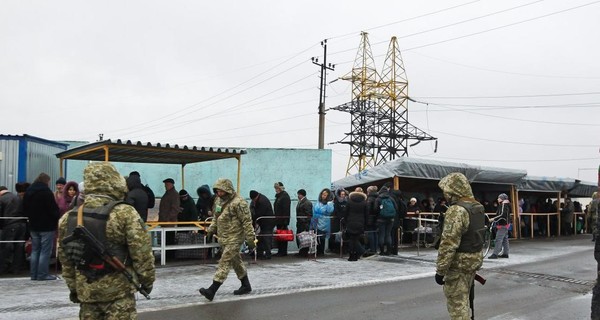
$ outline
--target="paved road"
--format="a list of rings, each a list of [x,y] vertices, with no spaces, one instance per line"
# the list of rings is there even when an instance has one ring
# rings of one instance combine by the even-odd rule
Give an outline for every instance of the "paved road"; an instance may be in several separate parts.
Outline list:
[[[434,283],[432,275],[415,279],[382,281],[376,284],[341,286],[330,289],[294,293],[292,288],[288,292],[280,291],[273,295],[254,298],[250,295],[238,300],[217,301],[172,309],[140,313],[140,320],[163,319],[193,319],[216,320],[249,319],[312,319],[448,319],[442,288]],[[565,250],[553,250],[553,245],[544,245],[538,250],[547,253],[537,261],[514,264],[487,260],[481,273],[488,279],[486,286],[476,286],[476,319],[589,319],[591,296],[590,292],[593,285],[596,266],[590,250],[575,250],[569,253],[568,246],[583,245],[590,239],[554,242]],[[389,264],[391,268],[404,263],[408,268],[422,258],[395,257],[378,260],[380,264]],[[433,260],[419,262],[433,265]],[[290,277],[289,282],[293,283],[294,279]],[[361,274],[355,276],[360,279]]]

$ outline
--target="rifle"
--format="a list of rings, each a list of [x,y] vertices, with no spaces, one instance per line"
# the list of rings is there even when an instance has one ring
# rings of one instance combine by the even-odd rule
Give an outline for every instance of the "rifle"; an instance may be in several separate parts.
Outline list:
[[[139,292],[147,299],[150,299],[150,296],[142,285],[135,282],[131,273],[127,270],[125,265],[115,256],[99,241],[95,237],[89,230],[82,225],[79,225],[74,229],[73,234],[63,239],[62,243],[65,245],[74,240],[81,239],[94,253],[98,257],[111,266],[114,270],[119,272],[124,275],[127,279],[135,288]]]

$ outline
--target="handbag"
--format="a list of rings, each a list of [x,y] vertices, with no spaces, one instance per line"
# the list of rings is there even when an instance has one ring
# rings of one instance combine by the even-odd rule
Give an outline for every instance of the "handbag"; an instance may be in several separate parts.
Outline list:
[[[292,230],[278,229],[276,229],[275,232],[275,240],[281,242],[293,241],[294,239],[294,235]]]
[[[299,249],[306,248],[310,248],[316,236],[312,231],[308,232],[309,231],[304,231],[297,234],[298,242],[298,247]]]

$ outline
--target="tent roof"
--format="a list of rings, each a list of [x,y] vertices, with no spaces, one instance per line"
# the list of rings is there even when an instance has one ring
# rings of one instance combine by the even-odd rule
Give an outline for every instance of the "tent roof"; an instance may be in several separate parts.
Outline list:
[[[520,191],[545,192],[567,192],[570,197],[591,197],[592,193],[598,191],[598,187],[596,183],[581,181],[576,179],[570,178],[536,176],[525,176],[517,185],[517,190]]]
[[[470,182],[478,183],[501,184],[515,184],[523,178],[528,173],[523,170],[478,166],[461,163],[444,162],[442,161],[403,157],[365,170],[358,174],[349,176],[334,182],[334,186],[346,188],[370,183],[391,178],[395,176],[402,178],[409,178],[435,180],[439,180],[448,174],[454,172],[461,172],[468,178]]]
[[[231,158],[240,158],[242,154],[247,154],[244,149],[221,148],[205,147],[192,147],[157,143],[157,144],[127,141],[123,141],[119,139],[115,141],[109,139],[87,144],[55,154],[60,159],[84,160],[122,162],[145,163],[176,164],[185,164]]]

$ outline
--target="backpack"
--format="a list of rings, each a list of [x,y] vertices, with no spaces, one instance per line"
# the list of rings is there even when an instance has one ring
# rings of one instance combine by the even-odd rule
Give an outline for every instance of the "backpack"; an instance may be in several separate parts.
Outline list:
[[[148,197],[148,201],[147,208],[154,208],[155,204],[155,197],[154,193],[147,183],[144,187],[143,185],[143,189],[146,193]]]
[[[380,208],[380,216],[384,218],[394,218],[396,215],[396,211],[393,200],[389,197],[385,197],[381,199]]]

